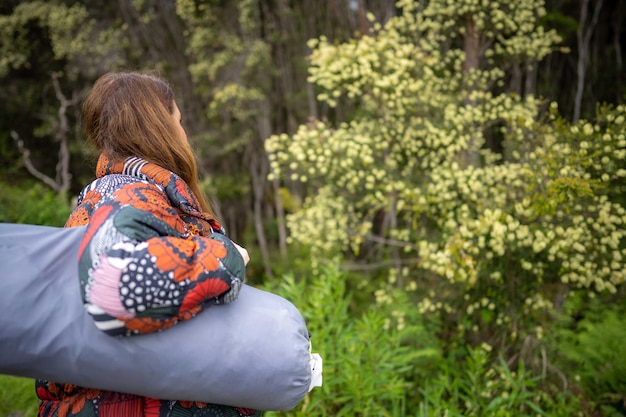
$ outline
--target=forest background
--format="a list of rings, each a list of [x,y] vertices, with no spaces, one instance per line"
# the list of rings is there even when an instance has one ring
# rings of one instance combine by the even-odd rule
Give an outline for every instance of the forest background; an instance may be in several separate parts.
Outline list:
[[[625,227],[626,110],[624,106],[626,13],[619,0],[323,0],[208,0],[28,1],[3,0],[0,4],[0,221],[62,226],[79,190],[93,178],[96,154],[84,143],[79,120],[80,102],[99,74],[120,69],[156,71],[173,82],[190,140],[198,150],[204,185],[231,237],[251,251],[248,283],[284,295],[302,311],[312,334],[314,349],[325,358],[324,383],[291,412],[267,412],[268,416],[626,416]],[[32,380],[3,376],[0,380],[0,416],[34,416],[37,407]]]

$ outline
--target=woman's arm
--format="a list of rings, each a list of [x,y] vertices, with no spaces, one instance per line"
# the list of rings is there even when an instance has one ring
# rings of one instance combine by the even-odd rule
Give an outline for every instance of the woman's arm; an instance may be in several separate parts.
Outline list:
[[[180,321],[190,319],[208,305],[227,303],[235,299],[245,276],[245,263],[239,248],[223,234],[215,232],[207,236],[189,236],[184,223],[163,192],[153,184],[137,182],[123,186],[98,202],[91,216],[80,255],[79,275],[85,307],[101,330],[111,335],[148,333],[165,329]]]

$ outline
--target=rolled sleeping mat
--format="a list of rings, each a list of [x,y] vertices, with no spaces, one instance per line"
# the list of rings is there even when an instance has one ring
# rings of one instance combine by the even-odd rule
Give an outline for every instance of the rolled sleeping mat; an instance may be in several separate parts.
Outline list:
[[[48,380],[163,399],[198,401],[264,410],[289,410],[294,408],[308,392],[312,379],[309,335],[303,318],[294,305],[279,296],[244,285],[237,299],[230,304],[211,306],[193,318],[161,332],[127,337],[111,337],[98,330],[82,304],[77,271],[79,246],[86,227],[67,228],[1,223],[0,231],[0,373]]]

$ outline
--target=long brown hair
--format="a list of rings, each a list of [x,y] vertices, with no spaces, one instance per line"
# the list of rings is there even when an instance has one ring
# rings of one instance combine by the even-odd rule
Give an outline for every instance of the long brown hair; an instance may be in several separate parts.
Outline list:
[[[178,175],[189,185],[204,211],[213,216],[215,215],[199,186],[196,157],[189,143],[181,137],[178,129],[173,120],[175,98],[173,89],[166,81],[153,74],[134,72],[112,72],[104,75],[97,80],[83,103],[82,115],[83,127],[88,138],[98,151],[105,154],[112,161],[122,161],[132,156],[136,156],[167,169]]]

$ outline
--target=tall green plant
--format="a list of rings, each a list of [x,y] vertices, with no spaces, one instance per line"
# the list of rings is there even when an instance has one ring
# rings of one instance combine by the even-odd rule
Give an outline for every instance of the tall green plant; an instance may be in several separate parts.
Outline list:
[[[622,342],[626,337],[626,323],[623,318],[626,307],[624,300],[615,297],[591,298],[582,294],[570,299],[566,305],[565,314],[560,316],[561,321],[558,329],[550,338],[550,344],[553,349],[554,362],[569,378],[565,383],[571,385],[588,405],[588,408],[607,416],[620,417],[626,415],[626,346]]]
[[[426,346],[416,343],[421,333],[426,341],[432,339],[423,328],[415,325],[399,326],[391,320],[391,316],[374,306],[363,314],[352,314],[350,306],[352,298],[346,289],[347,274],[338,271],[337,266],[327,266],[318,274],[313,274],[296,279],[288,274],[272,290],[293,302],[304,315],[311,336],[313,351],[320,353],[324,361],[323,376],[323,386],[313,390],[295,410],[283,413],[265,413],[269,416],[404,416],[409,414],[407,404],[414,399],[416,388],[412,379],[416,372],[415,367],[423,366],[424,360],[432,361],[438,357],[438,350],[431,346]],[[404,308],[397,304],[398,309]]]
[[[425,382],[421,390],[423,397],[414,415],[421,417],[464,417],[468,416],[487,417],[537,417],[541,416],[560,417],[571,417],[579,414],[580,408],[578,403],[570,396],[558,393],[552,397],[545,393],[539,379],[535,376],[520,363],[517,369],[512,369],[500,356],[495,363],[491,360],[491,347],[483,345],[475,348],[469,348],[464,358],[451,357],[440,363],[437,376]]]

